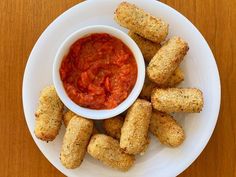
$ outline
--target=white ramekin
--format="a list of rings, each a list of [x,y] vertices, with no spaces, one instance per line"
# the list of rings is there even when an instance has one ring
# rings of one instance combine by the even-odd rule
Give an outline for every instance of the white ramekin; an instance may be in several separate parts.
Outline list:
[[[145,77],[145,65],[143,57],[141,52],[139,48],[133,40],[125,33],[113,27],[100,25],[90,26],[80,29],[76,31],[66,38],[66,40],[62,43],[57,52],[54,60],[53,67],[53,79],[54,85],[59,96],[62,101],[68,109],[77,114],[84,117],[92,119],[106,119],[117,115],[123,112],[132,105],[139,95],[143,86]],[[60,66],[64,56],[68,54],[70,47],[73,43],[79,39],[88,35],[92,34],[95,33],[107,33],[119,39],[125,43],[129,47],[133,54],[137,63],[138,73],[136,82],[131,92],[127,98],[121,103],[116,107],[112,109],[98,110],[86,108],[80,106],[72,101],[68,96],[65,90],[62,82],[60,76],[59,72]]]

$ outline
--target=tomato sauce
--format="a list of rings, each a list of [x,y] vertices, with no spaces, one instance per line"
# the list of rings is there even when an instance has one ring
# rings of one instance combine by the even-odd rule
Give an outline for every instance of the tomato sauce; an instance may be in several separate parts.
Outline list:
[[[106,33],[95,33],[78,40],[71,46],[68,54],[64,58],[60,67],[60,76],[68,96],[77,104],[83,107],[94,109],[110,109],[114,108],[127,98],[136,83],[137,77],[137,65],[133,54],[129,48],[120,40]]]

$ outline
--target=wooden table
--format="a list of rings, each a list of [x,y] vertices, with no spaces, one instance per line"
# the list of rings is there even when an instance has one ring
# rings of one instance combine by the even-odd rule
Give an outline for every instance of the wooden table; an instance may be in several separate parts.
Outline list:
[[[0,138],[0,155],[1,159],[0,164],[0,176],[5,177],[39,177],[43,176],[54,177],[64,176],[46,160],[33,141],[26,125],[23,112],[21,95],[22,81],[23,74],[26,62],[32,48],[38,38],[45,28],[60,14],[80,1],[76,0],[0,0],[0,39],[1,43],[0,48]],[[206,148],[196,161],[184,172],[179,176],[194,177],[219,177],[223,176],[228,177],[236,176],[236,90],[236,53],[236,0],[163,0],[163,2],[171,6],[179,11],[192,21],[205,37],[209,44],[216,58],[221,78],[222,92],[222,104],[219,119],[213,135]]]

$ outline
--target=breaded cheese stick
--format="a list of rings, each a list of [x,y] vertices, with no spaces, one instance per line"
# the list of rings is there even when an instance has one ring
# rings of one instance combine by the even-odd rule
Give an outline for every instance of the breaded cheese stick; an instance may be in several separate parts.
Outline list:
[[[133,155],[126,154],[120,147],[119,145],[119,141],[110,137],[106,135],[101,134],[97,134],[97,135],[92,136],[88,146],[87,151],[92,157],[102,162],[103,164],[108,166],[122,171],[126,171],[131,168],[132,165],[134,164],[135,158]]]
[[[158,110],[158,111],[170,113],[175,112],[199,112],[202,110],[203,104],[203,96],[202,92],[198,89],[194,88],[171,88],[167,89],[154,89],[151,96],[151,101],[154,109]]]
[[[143,37],[152,41],[158,43],[162,42],[166,37],[168,34],[168,24],[166,23],[162,20],[153,16],[141,9],[137,7],[133,4],[131,4],[127,2],[122,2],[117,8],[115,12],[115,21],[122,26],[138,34]]]
[[[68,126],[69,122],[72,118],[72,116],[73,118],[76,114],[69,110],[68,111],[64,113],[63,117],[63,121],[66,128]],[[95,122],[93,128],[93,134],[92,132],[93,135],[98,133],[98,130],[96,129]]]
[[[39,104],[37,109],[35,113],[36,120],[34,132],[37,138],[38,138],[44,141],[50,141],[54,140],[58,133],[61,126],[63,111],[64,106],[60,99],[59,98],[54,87],[55,86],[48,86],[41,91],[41,94],[39,100]]]
[[[141,92],[139,96],[139,97],[143,99],[150,100],[152,91],[152,90],[157,87],[159,86],[155,83],[151,81],[150,80],[146,75],[145,80],[145,81]]]
[[[147,68],[147,74],[149,78],[149,79],[158,84],[161,85],[165,84],[177,68],[183,59],[187,52],[189,48],[187,43],[179,37],[173,37],[161,47],[156,54],[151,60]]]
[[[93,121],[84,118],[79,116],[74,116],[69,122],[69,123],[66,129],[66,132],[63,139],[63,143],[60,155],[60,159],[62,164],[67,168],[69,169],[73,169],[80,166],[83,160],[84,156],[85,155],[88,143],[89,143],[90,137],[92,135],[93,125]]]
[[[69,123],[69,122],[72,118],[73,117],[76,115],[75,113],[69,110],[65,112],[63,116],[63,120],[65,127],[67,127]]]
[[[157,111],[153,111],[152,113],[149,130],[150,130],[150,132],[158,138],[161,143],[172,147],[176,147],[183,143],[183,142],[185,138],[185,134],[183,129],[171,115]]]
[[[136,43],[140,49],[146,62],[150,62],[150,61],[157,52],[161,47],[162,46],[158,43],[155,43],[149,40],[144,38],[137,34],[131,31],[129,31],[128,34]]]
[[[184,75],[183,71],[179,68],[177,68],[174,72],[169,78],[165,84],[161,85],[162,88],[165,88],[174,87],[179,84],[184,80]]]
[[[137,99],[134,104],[130,107],[126,116],[125,119],[123,126],[121,130],[120,146],[126,153],[131,154],[142,154],[146,149],[149,143],[149,139],[148,132],[149,125],[152,111],[152,108],[151,103],[145,100],[141,99]]]
[[[103,127],[105,131],[106,134],[114,138],[119,140],[121,135],[121,129],[123,125],[123,117],[119,116],[118,116],[108,119],[103,120]]]
[[[170,77],[167,82],[163,85],[159,85],[151,81],[150,80],[147,76],[146,76],[144,84],[142,90],[140,94],[140,98],[141,98],[145,99],[150,100],[152,91],[155,88],[167,88],[174,87],[184,80],[184,76],[183,71],[179,68],[178,67]]]

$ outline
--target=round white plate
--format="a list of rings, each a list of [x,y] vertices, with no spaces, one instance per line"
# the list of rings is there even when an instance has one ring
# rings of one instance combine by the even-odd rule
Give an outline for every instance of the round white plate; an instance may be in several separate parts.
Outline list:
[[[182,125],[186,133],[186,139],[180,147],[173,149],[159,144],[153,136],[148,150],[144,156],[137,156],[135,165],[127,172],[121,172],[104,166],[99,162],[91,157],[87,154],[84,161],[80,167],[74,170],[69,170],[63,167],[59,159],[59,155],[63,137],[65,131],[64,127],[60,130],[60,134],[53,142],[47,143],[41,141],[36,138],[34,134],[34,129],[35,119],[34,114],[38,101],[40,90],[46,86],[52,83],[52,67],[54,57],[58,48],[68,35],[81,28],[90,25],[108,25],[127,31],[119,26],[113,19],[114,10],[122,0],[99,0],[99,2],[94,0],[88,0],[73,7],[60,16],[45,30],[36,43],[31,53],[25,70],[23,84],[23,103],[25,116],[28,127],[33,138],[40,150],[55,167],[67,176],[100,177],[119,177],[142,176],[155,177],[176,176],[188,167],[198,156],[206,145],[214,129],[217,120],[220,104],[220,81],[216,63],[213,55],[207,43],[203,37],[193,24],[182,15],[170,7],[164,4],[154,0],[127,0],[133,3],[154,15],[161,18],[170,24],[170,33],[168,37],[175,35],[180,36],[189,42],[190,49],[181,66],[185,74],[185,81],[180,86],[200,88],[204,94],[205,103],[203,111],[199,114],[176,114],[175,117]]]

